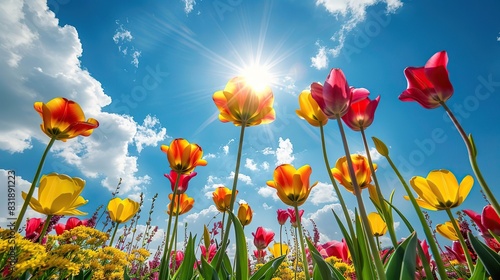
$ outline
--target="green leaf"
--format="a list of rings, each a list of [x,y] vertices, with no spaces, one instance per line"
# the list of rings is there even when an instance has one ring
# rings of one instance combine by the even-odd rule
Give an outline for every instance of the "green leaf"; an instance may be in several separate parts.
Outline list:
[[[271,279],[275,272],[283,261],[287,255],[283,255],[270,261],[265,264],[255,273],[250,277],[250,280],[267,280]]]
[[[353,239],[357,238],[355,236],[351,238],[345,227],[336,213],[335,213],[332,208],[332,212],[336,220],[338,225],[340,228],[345,240],[349,250],[353,264],[355,268],[355,271],[362,271],[362,262],[359,261],[362,260],[356,256],[358,256],[358,252],[357,245],[353,241]]]
[[[500,279],[500,256],[486,245],[480,241],[470,232],[468,232],[468,237],[471,244],[473,248],[476,252],[484,267],[490,276],[494,279]]]
[[[315,269],[317,268],[321,277],[319,278],[314,277],[314,279],[333,280],[345,280],[345,277],[336,269],[332,266],[327,263],[323,258],[309,239],[306,239],[309,250],[315,264]],[[314,273],[318,275],[318,272]]]
[[[218,274],[217,273],[215,269],[206,261],[204,257],[201,257],[202,269],[203,272],[202,275],[204,279],[205,280],[219,280]]]
[[[358,215],[356,210],[355,218],[356,217],[355,223],[356,229],[358,249],[357,255],[361,257],[362,261],[361,270],[361,279],[376,279],[375,274],[374,276],[375,269],[373,266],[373,261],[372,261],[370,252],[366,242],[366,237],[363,229]]]
[[[483,280],[488,278],[486,272],[485,268],[480,259],[477,259],[476,261],[476,265],[473,273],[469,279],[470,280]]]
[[[246,241],[244,233],[243,228],[238,218],[232,212],[228,212],[229,216],[233,223],[235,229],[236,243],[236,258],[235,262],[236,268],[236,279],[248,279],[249,274],[248,267],[248,253]]]
[[[414,232],[397,247],[389,260],[386,267],[386,273],[387,279],[415,279],[416,261],[417,237],[416,232]]]
[[[193,269],[196,258],[194,251],[194,247],[196,236],[194,237],[190,234],[186,248],[184,252],[184,258],[180,266],[176,272],[173,277],[173,279],[191,279],[193,275],[194,269]]]
[[[128,273],[128,268],[126,267],[125,266],[123,278],[125,280],[129,280],[131,279]],[[83,278],[79,278],[77,279],[81,279]],[[81,274],[80,272],[79,277]]]

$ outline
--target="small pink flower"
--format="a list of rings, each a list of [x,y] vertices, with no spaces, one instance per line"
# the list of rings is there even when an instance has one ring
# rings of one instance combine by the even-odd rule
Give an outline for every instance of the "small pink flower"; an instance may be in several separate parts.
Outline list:
[[[280,225],[284,225],[289,217],[289,214],[287,210],[282,209],[278,209],[277,212],[277,218],[278,222]]]

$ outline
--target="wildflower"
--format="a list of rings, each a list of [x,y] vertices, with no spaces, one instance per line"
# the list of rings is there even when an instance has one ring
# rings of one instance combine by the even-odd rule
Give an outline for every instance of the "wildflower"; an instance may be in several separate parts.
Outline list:
[[[207,161],[203,159],[202,160],[203,152],[199,145],[190,143],[186,140],[181,138],[178,138],[173,140],[169,146],[165,145],[161,145],[161,149],[167,156],[171,169],[176,172],[182,174],[188,174],[192,172],[197,166],[207,166]]]
[[[80,195],[85,185],[85,181],[77,177],[72,178],[66,175],[54,173],[42,176],[38,190],[38,200],[32,197],[29,202],[29,204],[33,210],[46,215],[85,215],[88,214],[75,209],[89,202]],[[23,198],[26,199],[27,195],[24,191],[22,194]]]
[[[40,125],[41,129],[48,137],[63,141],[64,142],[69,139],[79,136],[88,136],[92,134],[93,130],[99,126],[98,121],[92,118],[86,120],[83,112],[79,104],[73,101],[61,97],[57,97],[46,103],[40,102],[34,102],[34,109],[39,113],[44,122]]]
[[[274,97],[271,89],[267,85],[262,89],[257,89],[251,85],[245,77],[233,77],[226,85],[224,90],[218,91],[213,94],[213,100],[219,111],[219,120],[222,122],[233,122],[234,125],[239,126],[243,125],[248,126],[252,126],[271,123],[275,118],[275,111],[273,107]]]
[[[283,164],[275,168],[273,181],[267,181],[267,185],[277,190],[278,197],[286,204],[290,206],[301,206],[307,199],[311,190],[318,183],[316,182],[310,186],[309,184],[309,180],[312,170],[309,165],[305,165],[297,169],[290,164]]]

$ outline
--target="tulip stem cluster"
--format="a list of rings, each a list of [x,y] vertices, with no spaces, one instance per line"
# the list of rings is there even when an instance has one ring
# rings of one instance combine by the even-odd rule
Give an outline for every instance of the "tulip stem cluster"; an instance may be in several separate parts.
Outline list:
[[[464,253],[469,269],[471,273],[471,275],[474,271],[474,264],[467,245],[465,242],[464,238],[456,221],[450,209],[446,209],[446,213],[447,213],[450,219],[451,224],[452,224]]]
[[[39,164],[28,193],[25,199],[22,207],[17,219],[14,229],[15,232],[17,232],[23,220],[26,211],[32,196],[33,196],[34,190],[39,178],[47,155],[49,151],[54,143],[56,139],[55,135],[54,138],[53,136],[47,145],[47,146],[42,156]]]

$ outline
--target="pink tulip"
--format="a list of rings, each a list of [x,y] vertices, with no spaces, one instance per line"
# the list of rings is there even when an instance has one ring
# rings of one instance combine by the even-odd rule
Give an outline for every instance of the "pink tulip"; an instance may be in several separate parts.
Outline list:
[[[270,230],[266,229],[262,227],[258,227],[255,233],[252,233],[252,234],[254,238],[254,243],[255,247],[259,250],[265,250],[269,244],[274,238],[275,234]]]
[[[177,191],[178,194],[182,194],[186,191],[188,187],[188,183],[193,177],[197,175],[197,173],[196,172],[192,172],[188,174],[181,174],[179,180],[178,184]],[[176,171],[172,170],[171,170],[169,174],[164,174],[164,175],[170,182],[172,191],[174,191],[175,184],[178,176]]]

